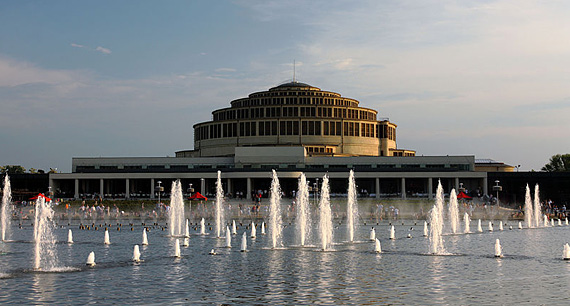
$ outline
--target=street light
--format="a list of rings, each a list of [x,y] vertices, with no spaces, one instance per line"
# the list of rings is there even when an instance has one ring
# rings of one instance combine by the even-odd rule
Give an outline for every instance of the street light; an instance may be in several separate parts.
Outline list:
[[[499,185],[500,180],[495,180],[496,185],[494,187],[493,185],[493,190],[496,191],[497,195],[497,208],[499,208],[499,191],[502,191],[502,186]]]
[[[515,165],[516,171],[517,172],[519,172],[519,167],[520,169],[521,165],[517,165],[516,167]]]
[[[319,178],[316,178],[316,182],[314,184],[313,190],[314,194],[315,202],[318,206],[318,198],[319,200],[318,195],[319,188],[318,181],[319,183]]]
[[[164,191],[164,187],[161,186],[161,181],[156,182],[158,183],[158,187],[156,187],[156,189],[158,192],[158,200],[160,206],[161,200],[160,201],[161,193],[162,192]]]
[[[191,182],[189,185],[188,192],[190,195],[191,197],[192,195],[193,192],[194,194],[194,189],[192,188],[193,184]]]
[[[51,199],[53,199],[53,193],[52,190],[51,192],[52,188],[51,186],[48,186],[48,197]]]
[[[460,183],[459,192],[465,192],[466,188],[463,187],[463,183]]]

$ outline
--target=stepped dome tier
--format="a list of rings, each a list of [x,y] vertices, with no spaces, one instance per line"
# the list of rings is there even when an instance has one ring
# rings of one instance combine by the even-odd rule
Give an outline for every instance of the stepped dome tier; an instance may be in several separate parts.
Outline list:
[[[256,92],[230,102],[230,107],[212,111],[212,120],[194,125],[194,150],[180,151],[175,154],[181,157],[190,157],[194,156],[209,157],[234,156],[236,147],[259,147],[301,146],[305,148],[307,154],[346,156],[415,156],[415,151],[396,149],[396,125],[385,118],[378,119],[378,111],[360,106],[357,100],[344,97],[337,93],[323,90],[308,84],[294,81],[273,87],[266,91]]]

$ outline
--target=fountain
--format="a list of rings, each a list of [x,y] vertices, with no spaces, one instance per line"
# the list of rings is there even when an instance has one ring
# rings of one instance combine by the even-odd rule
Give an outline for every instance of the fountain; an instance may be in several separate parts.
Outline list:
[[[321,246],[323,251],[330,249],[332,242],[333,231],[333,227],[332,214],[330,204],[330,198],[329,181],[328,176],[324,175],[321,189],[319,207],[320,216],[319,221],[319,227],[321,239]]]
[[[256,238],[256,227],[254,222],[252,220],[251,227],[251,238],[254,239]]]
[[[464,213],[464,233],[470,233],[470,217],[468,213]]]
[[[550,219],[550,226],[554,227],[555,226],[554,219]]]
[[[493,226],[492,221],[489,221],[488,226],[488,230],[489,232],[493,232],[494,228],[493,230]]]
[[[189,221],[190,220],[186,219],[185,230],[184,237],[190,237],[190,232]]]
[[[374,251],[377,253],[381,253],[382,252],[381,249],[381,245],[379,239],[376,238],[375,241],[375,247]]]
[[[558,226],[562,226],[562,222],[561,219],[558,219]]]
[[[89,253],[86,263],[87,266],[95,266],[96,262],[95,264],[95,254],[93,251]]]
[[[1,230],[1,237],[2,241],[6,241],[8,231],[10,227],[11,207],[11,185],[8,174],[5,174],[2,199],[2,203],[0,220]]]
[[[496,239],[495,246],[495,257],[499,257],[497,258],[503,257],[502,248],[499,239]]]
[[[68,231],[68,238],[67,243],[69,244],[73,244],[73,238],[72,231],[70,228]]]
[[[221,235],[222,227],[224,223],[224,218],[223,213],[224,215],[223,206],[224,196],[221,179],[221,171],[218,171],[218,174],[216,184],[216,210],[215,214],[216,222],[216,237],[221,238]]]
[[[540,219],[542,212],[542,210],[539,195],[539,185],[537,184],[535,185],[534,200],[534,204],[533,208],[535,224],[535,227],[539,227],[540,225]]]
[[[57,263],[56,241],[54,233],[55,225],[53,218],[54,216],[54,212],[50,204],[45,202],[45,198],[41,195],[37,200],[35,206],[34,231],[35,253],[34,269],[39,270],[51,270],[55,268]]]
[[[395,227],[392,225],[390,228],[390,235],[389,239],[393,240],[397,239],[395,237]]]
[[[428,236],[428,228],[427,221],[424,221],[423,236],[426,237]]]
[[[180,244],[179,239],[175,239],[174,249],[174,253],[173,256],[179,258],[181,257]]]
[[[376,240],[376,235],[375,230],[373,227],[370,232],[370,240],[372,241]]]
[[[543,222],[544,227],[548,227],[549,225],[548,219],[547,215],[545,215],[543,216],[544,220],[544,224]]]
[[[136,262],[140,262],[141,261],[140,256],[140,252],[139,247],[140,246],[136,245],[135,244],[133,252],[133,256],[132,261]]]
[[[111,244],[110,241],[109,233],[107,229],[105,230],[104,239],[104,243],[105,245],[109,245]]]
[[[483,233],[481,219],[478,219],[478,223],[477,232],[481,233],[482,231]]]
[[[261,227],[261,235],[266,235],[265,224],[262,220]]]
[[[525,221],[527,225],[528,228],[532,228],[535,227],[533,221],[533,214],[534,216],[533,209],[533,205],[530,192],[530,189],[527,183],[526,187],[525,196],[525,209],[524,207],[525,213]]]
[[[503,222],[501,221],[499,221],[499,230],[502,231],[503,231],[504,227],[503,226]]]
[[[187,237],[184,237],[183,239],[182,246],[187,247],[189,246],[189,240],[191,240]]]
[[[272,248],[275,248],[282,245],[281,237],[282,235],[282,225],[281,208],[280,210],[281,202],[281,197],[282,193],[276,171],[272,169],[272,179],[270,193],[270,209],[269,213],[270,221],[270,226],[269,228],[271,236]],[[265,230],[262,222],[262,235]]]
[[[443,189],[440,181],[439,180],[436,195],[436,202],[431,210],[429,218],[430,224],[431,229],[429,238],[430,252],[432,254],[441,254],[445,253],[445,248],[444,248],[442,235],[443,229]]]
[[[229,225],[226,230],[226,246],[227,248],[231,248],[231,233],[229,227]]]
[[[200,222],[200,235],[206,235],[205,228],[205,220],[203,217]]]
[[[570,260],[570,246],[567,242],[564,246],[563,255],[563,259],[566,260]]]
[[[459,213],[457,197],[455,189],[452,189],[450,195],[449,212],[449,216],[451,228],[451,233],[455,235],[458,231],[459,223]]]
[[[354,172],[351,168],[349,175],[348,195],[347,204],[347,211],[348,233],[349,241],[352,242],[354,241],[354,233],[356,229],[356,223],[358,216],[357,194]]]
[[[247,235],[245,231],[242,236],[242,240],[241,247],[240,251],[242,252],[246,252],[247,250]]]
[[[298,236],[299,241],[301,246],[305,246],[306,240],[310,233],[310,226],[311,220],[310,220],[309,197],[308,184],[306,179],[305,174],[301,174],[298,184],[298,190],[296,198],[297,206],[297,214],[296,218],[297,220],[296,224]]]
[[[568,218],[565,218],[565,225],[569,225],[569,223]]]
[[[232,220],[232,232],[231,230],[232,235],[237,235],[237,229],[236,225],[235,220]]]
[[[180,179],[173,182],[171,189],[169,215],[169,230],[170,236],[174,237],[183,236],[184,216],[184,203],[181,184]]]
[[[520,220],[518,223],[518,228],[521,229],[523,228],[522,222]]]
[[[148,241],[147,237],[146,228],[143,228],[142,239],[142,245],[148,245]]]

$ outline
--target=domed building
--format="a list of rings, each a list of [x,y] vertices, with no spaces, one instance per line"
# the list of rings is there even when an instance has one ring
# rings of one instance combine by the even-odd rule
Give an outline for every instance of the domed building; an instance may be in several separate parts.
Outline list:
[[[55,197],[92,198],[154,198],[158,196],[157,190],[170,190],[171,182],[178,179],[190,190],[194,188],[207,196],[215,194],[217,177],[220,170],[224,191],[230,195],[251,198],[253,193],[270,189],[272,169],[278,172],[282,191],[287,195],[294,194],[300,176],[303,172],[317,191],[320,177],[328,175],[332,195],[345,193],[350,169],[354,170],[361,193],[364,197],[385,198],[433,198],[438,181],[442,183],[445,190],[464,188],[488,192],[487,172],[476,170],[475,156],[416,156],[415,151],[397,148],[396,125],[373,109],[361,107],[359,101],[303,83],[293,81],[231,101],[229,107],[212,111],[212,120],[194,124],[194,149],[175,152],[175,157],[73,157],[71,173],[57,173],[49,175],[50,186],[57,191]]]
[[[272,88],[267,91],[252,93],[248,97],[231,101],[231,107],[215,110],[212,113],[213,120],[194,125],[194,150],[176,152],[176,157],[208,157],[235,156],[235,147],[267,147],[300,146],[310,155],[351,156],[415,156],[415,151],[398,149],[396,145],[396,125],[385,118],[378,119],[376,110],[360,107],[359,101],[300,82],[290,82]]]

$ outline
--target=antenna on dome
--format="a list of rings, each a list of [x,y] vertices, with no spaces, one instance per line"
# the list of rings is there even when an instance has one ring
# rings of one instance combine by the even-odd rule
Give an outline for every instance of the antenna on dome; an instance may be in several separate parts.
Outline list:
[[[293,66],[293,83],[297,82],[296,81],[295,70],[295,64],[296,66],[295,61],[294,59]]]

